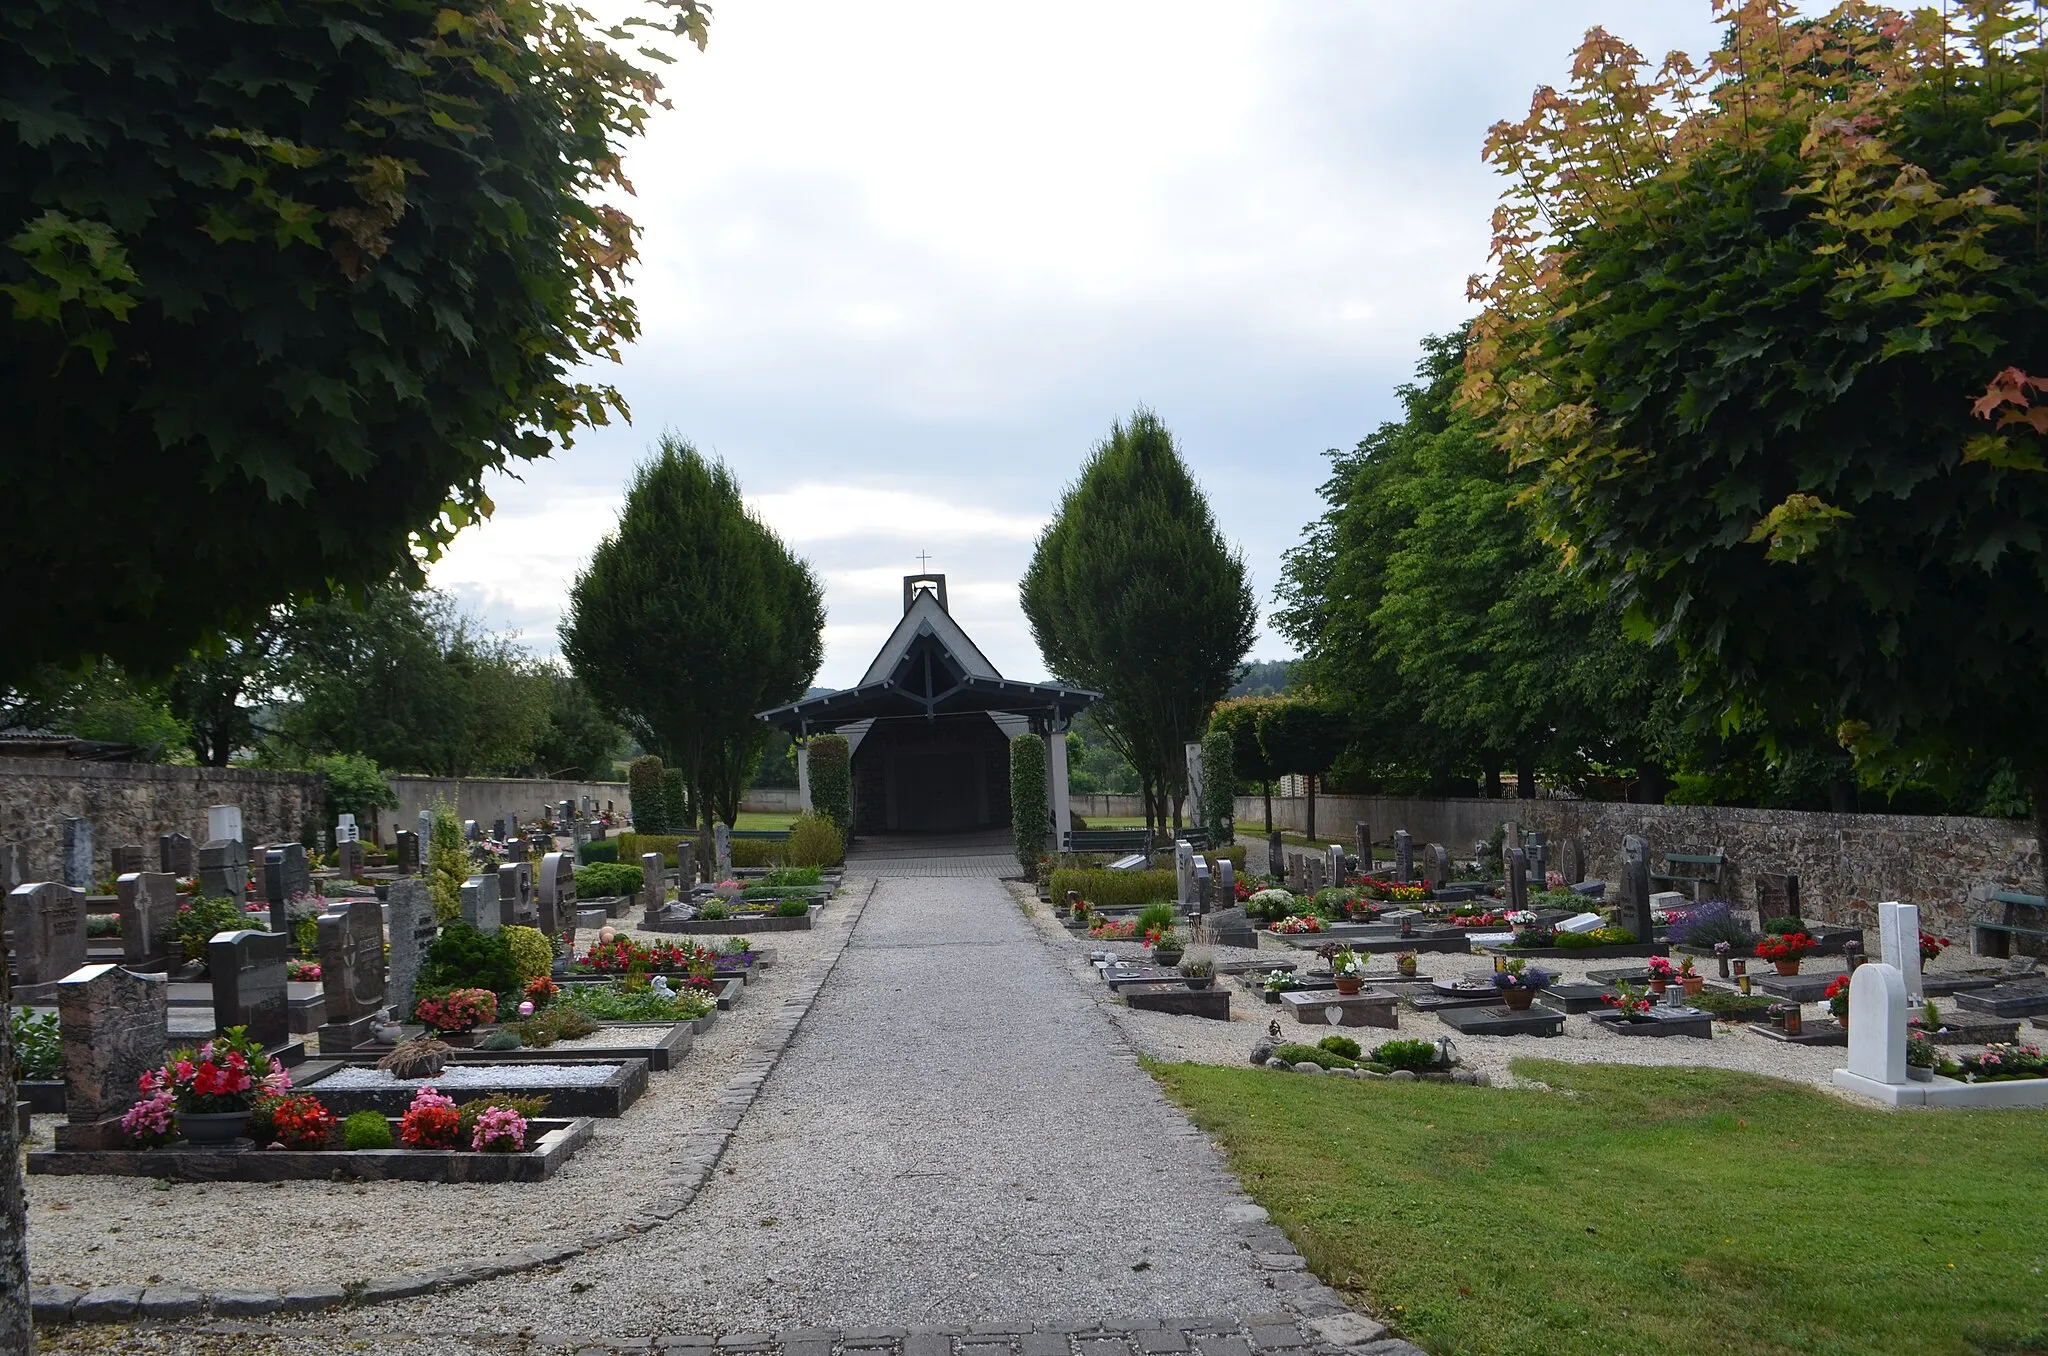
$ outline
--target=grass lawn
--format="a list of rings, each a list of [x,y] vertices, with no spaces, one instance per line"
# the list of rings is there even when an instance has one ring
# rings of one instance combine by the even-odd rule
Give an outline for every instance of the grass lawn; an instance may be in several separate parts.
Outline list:
[[[744,830],[776,830],[789,828],[796,817],[796,813],[752,812],[741,811],[737,817],[737,823],[732,827]]]
[[[1782,1081],[1715,1070],[1583,1065],[1523,1059],[1514,1070],[1556,1092],[1310,1078],[1194,1064],[1151,1064],[1153,1074],[1223,1148],[1246,1187],[1286,1230],[1319,1277],[1358,1298],[1417,1345],[1441,1354],[1911,1353],[1915,1356],[2013,1356],[2048,1352],[2048,1123],[2041,1111],[1913,1113],[1866,1110]]]

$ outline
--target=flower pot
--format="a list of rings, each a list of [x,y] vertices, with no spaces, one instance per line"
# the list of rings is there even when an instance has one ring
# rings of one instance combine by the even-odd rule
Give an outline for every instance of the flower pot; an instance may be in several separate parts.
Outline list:
[[[1335,979],[1335,987],[1340,994],[1350,995],[1359,993],[1364,985],[1361,978],[1354,976],[1342,976]]]
[[[1704,976],[1688,976],[1683,978],[1683,989],[1685,994],[1689,996],[1699,994],[1704,989]]]
[[[1183,976],[1183,983],[1189,990],[1205,990],[1212,986],[1214,975],[1204,975],[1202,976]]]
[[[474,1028],[466,1031],[436,1033],[438,1039],[452,1048],[474,1048],[477,1042],[478,1034]]]
[[[244,1133],[249,1119],[249,1111],[241,1111],[220,1113],[180,1113],[177,1118],[180,1132],[190,1144],[205,1146],[230,1145]]]
[[[1184,955],[1184,950],[1179,948],[1161,948],[1155,947],[1153,951],[1153,957],[1155,964],[1169,968],[1178,966]]]
[[[1668,981],[1662,978],[1653,975],[1648,984],[1648,991],[1654,995],[1661,995],[1665,993],[1668,987]]]
[[[1401,963],[1398,967],[1398,973],[1406,977],[1414,977],[1419,969],[1414,961]]]
[[[1914,1081],[1931,1082],[1936,1071],[1931,1067],[1922,1067],[1909,1064],[1906,1069],[1908,1078]]]
[[[1519,987],[1502,990],[1501,995],[1506,1007],[1514,1011],[1525,1011],[1531,1008],[1537,992],[1532,989]]]
[[[1801,960],[1797,957],[1789,959],[1781,959],[1773,961],[1780,976],[1794,976],[1800,973]]]

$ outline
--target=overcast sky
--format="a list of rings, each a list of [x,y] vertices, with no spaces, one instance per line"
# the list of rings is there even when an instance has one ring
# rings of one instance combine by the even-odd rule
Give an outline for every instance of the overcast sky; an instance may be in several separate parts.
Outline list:
[[[571,579],[615,520],[624,481],[665,430],[730,463],[757,512],[819,570],[829,607],[824,686],[851,684],[900,613],[900,581],[923,553],[948,577],[952,611],[1007,677],[1045,677],[1015,597],[1034,537],[1108,425],[1142,403],[1166,420],[1268,609],[1283,553],[1319,511],[1327,448],[1352,445],[1395,411],[1392,388],[1412,372],[1418,338],[1466,319],[1465,279],[1483,266],[1495,184],[1478,151],[1491,122],[1524,113],[1535,85],[1566,81],[1570,52],[1588,26],[1601,23],[1654,58],[1675,46],[1703,55],[1714,39],[1708,0],[1547,0],[1089,4],[1062,7],[728,0],[715,4],[708,51],[686,50],[667,76],[674,103],[627,155],[644,255],[633,284],[645,332],[620,366],[602,370],[628,397],[635,417],[492,486],[496,517],[460,538],[433,576],[474,612],[550,654]],[[1284,657],[1286,642],[1263,627],[1253,658]]]

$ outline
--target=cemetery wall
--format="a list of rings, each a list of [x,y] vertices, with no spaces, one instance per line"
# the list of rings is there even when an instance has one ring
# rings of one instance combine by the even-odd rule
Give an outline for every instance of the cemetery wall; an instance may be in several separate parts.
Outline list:
[[[751,788],[743,794],[740,806],[741,812],[764,813],[797,813],[801,809],[799,788],[791,787],[771,787],[767,788]]]
[[[64,759],[0,759],[0,841],[22,844],[28,879],[61,879],[62,820],[77,816],[90,822],[93,839],[92,879],[98,881],[111,871],[112,849],[123,844],[143,845],[153,862],[159,835],[181,831],[200,843],[206,838],[206,806],[230,803],[241,807],[246,842],[311,841],[312,834],[326,825],[324,775],[312,772],[273,772],[144,764],[83,762]]]
[[[398,828],[416,828],[419,814],[441,800],[454,807],[459,819],[474,819],[487,828],[500,816],[525,822],[538,818],[543,806],[567,800],[580,804],[584,796],[595,798],[601,810],[609,800],[620,817],[629,812],[630,797],[627,783],[505,778],[450,778],[398,775],[387,778],[400,803],[397,809],[377,812],[375,834],[377,842],[391,844]]]
[[[1966,944],[1968,920],[1997,917],[1987,898],[1994,888],[2041,890],[2041,864],[2031,822],[1967,817],[1834,813],[1726,807],[1649,805],[1571,800],[1436,800],[1318,795],[1315,814],[1319,840],[1350,843],[1356,822],[1369,822],[1376,839],[1385,842],[1396,828],[1408,828],[1418,843],[1441,842],[1456,855],[1469,856],[1473,845],[1511,817],[1526,830],[1544,831],[1554,846],[1573,833],[1585,834],[1591,877],[1618,880],[1622,836],[1640,833],[1649,843],[1655,870],[1664,851],[1725,852],[1724,896],[1739,907],[1753,904],[1758,872],[1787,871],[1799,874],[1808,918],[1875,928],[1877,902],[1893,900],[1920,905],[1929,925]],[[1305,821],[1306,800],[1274,798],[1274,825],[1299,832]],[[1236,812],[1240,831],[1254,835],[1263,827],[1263,807],[1257,797],[1239,797]]]

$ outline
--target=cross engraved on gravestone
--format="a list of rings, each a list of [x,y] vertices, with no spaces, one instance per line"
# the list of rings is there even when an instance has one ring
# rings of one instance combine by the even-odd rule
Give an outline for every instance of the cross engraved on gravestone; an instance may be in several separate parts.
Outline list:
[[[7,895],[6,919],[17,985],[23,988],[55,983],[87,962],[85,892],[53,881],[21,885]]]
[[[161,872],[138,872],[123,875],[116,880],[117,910],[121,923],[124,964],[134,966],[160,959],[165,955],[163,935],[179,908],[176,876]]]
[[[223,1031],[233,1026],[246,1026],[250,1037],[271,1050],[287,1044],[290,1038],[286,962],[289,943],[284,934],[251,930],[216,933],[208,944],[208,963],[212,978],[216,1031]]]
[[[397,880],[388,887],[387,896],[391,950],[388,992],[395,1018],[406,1023],[412,1020],[413,996],[420,964],[439,931],[427,884],[418,880]]]
[[[167,985],[160,979],[141,976],[113,964],[78,967],[55,985],[60,1039],[63,1053],[67,1127],[60,1127],[58,1148],[99,1147],[96,1138],[82,1133],[83,1127],[123,1113],[136,1100],[138,1080],[144,1072],[161,1066],[166,1057]]]
[[[93,883],[93,839],[90,821],[80,817],[65,817],[62,826],[62,872],[64,884],[81,889],[90,888]]]

